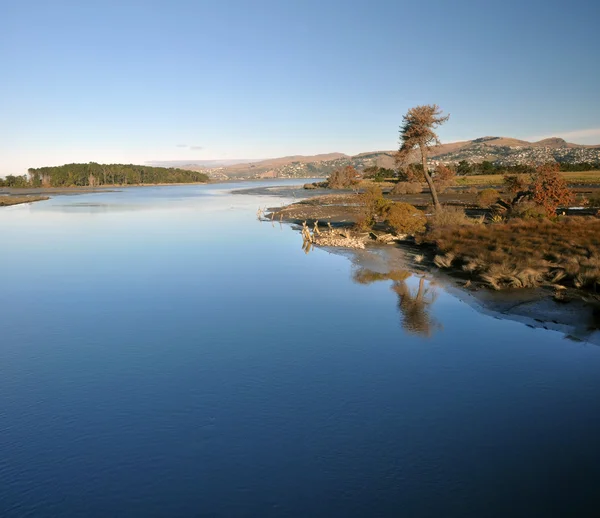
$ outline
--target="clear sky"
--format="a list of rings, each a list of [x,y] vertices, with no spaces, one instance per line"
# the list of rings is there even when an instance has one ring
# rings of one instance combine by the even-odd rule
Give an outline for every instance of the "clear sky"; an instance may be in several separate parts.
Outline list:
[[[0,0],[0,175],[25,173],[27,168],[73,162],[136,162],[268,157],[335,152],[353,153],[396,148],[402,115],[413,105],[437,102],[452,118],[439,132],[443,142],[493,135],[532,139],[558,135],[578,143],[600,143],[600,1],[557,1],[339,0]]]

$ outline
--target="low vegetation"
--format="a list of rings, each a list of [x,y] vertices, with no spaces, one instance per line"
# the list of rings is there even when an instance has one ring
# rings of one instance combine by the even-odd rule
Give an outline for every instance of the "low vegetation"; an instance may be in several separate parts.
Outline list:
[[[374,226],[382,217],[386,212],[392,202],[384,198],[381,188],[377,185],[369,185],[364,193],[360,194],[357,200],[361,208],[359,214],[356,224],[359,229],[363,230],[367,230]]]
[[[467,176],[457,177],[456,184],[460,186],[502,186],[506,175],[500,174],[487,175]],[[559,172],[560,176],[570,185],[596,185],[600,184],[600,169],[598,170],[594,170],[582,172]]]
[[[535,287],[543,284],[569,286],[598,292],[600,288],[600,218],[568,217],[556,221],[544,220],[517,220],[501,224],[466,226],[458,226],[451,228],[434,228],[420,238],[420,243],[434,245],[437,252],[435,262],[440,267],[458,269],[482,281],[494,289],[530,287]]]
[[[480,207],[485,208],[490,208],[493,204],[497,202],[500,197],[500,193],[496,190],[491,188],[487,188],[478,193],[477,198],[477,202]]]
[[[334,189],[341,189],[348,188],[354,186],[357,182],[357,172],[355,168],[351,166],[346,167],[335,171],[331,173],[327,182],[327,187]]]
[[[390,193],[394,195],[419,194],[423,192],[423,185],[419,182],[406,182],[402,181],[395,184]]]
[[[50,198],[46,196],[0,196],[0,206],[9,206],[34,202],[47,200]]]
[[[432,212],[428,220],[428,229],[442,229],[450,227],[463,226],[472,225],[479,221],[468,217],[462,207],[452,206],[444,206],[441,211]]]
[[[408,234],[412,235],[420,233],[424,231],[426,227],[427,219],[424,213],[409,203],[398,202],[391,204],[384,209],[384,223],[389,226],[392,231],[396,234]]]

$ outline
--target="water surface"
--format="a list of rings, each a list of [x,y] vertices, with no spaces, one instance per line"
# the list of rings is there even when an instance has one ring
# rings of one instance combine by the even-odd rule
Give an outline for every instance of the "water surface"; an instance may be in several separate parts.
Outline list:
[[[0,209],[0,516],[156,516],[291,517],[322,516],[594,516],[598,510],[600,471],[600,349],[588,342],[568,340],[563,334],[485,315],[434,283],[409,272],[378,280],[343,256],[319,249],[305,255],[297,232],[284,225],[258,222],[257,208],[282,204],[286,199],[229,193],[237,185],[133,188],[118,192],[56,197],[46,202]]]

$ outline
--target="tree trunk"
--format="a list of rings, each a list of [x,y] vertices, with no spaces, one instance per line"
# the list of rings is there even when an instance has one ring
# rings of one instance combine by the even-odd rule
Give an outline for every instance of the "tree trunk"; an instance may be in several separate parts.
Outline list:
[[[425,280],[422,276],[419,281],[419,286],[417,295],[415,299],[417,303],[421,304],[423,303],[424,295],[424,290],[425,286],[424,284]]]
[[[434,206],[436,212],[441,210],[442,208],[438,198],[436,189],[432,179],[429,173],[427,163],[427,146],[424,144],[420,144],[419,146],[421,153],[422,163],[424,176],[427,183],[430,189],[431,194]]]

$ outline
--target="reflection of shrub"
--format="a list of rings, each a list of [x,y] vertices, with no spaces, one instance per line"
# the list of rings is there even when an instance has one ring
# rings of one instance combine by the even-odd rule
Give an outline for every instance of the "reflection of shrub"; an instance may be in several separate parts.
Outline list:
[[[471,219],[467,217],[464,211],[461,207],[449,206],[444,206],[442,210],[438,211],[433,211],[433,213],[429,220],[429,226],[432,228],[437,228],[461,225],[470,225],[474,223]]]
[[[510,218],[515,218],[527,220],[540,219],[545,219],[547,215],[545,209],[541,206],[537,204],[532,201],[524,201],[513,205],[508,214]]]
[[[391,192],[395,195],[417,194],[421,193],[423,189],[421,184],[417,182],[398,182],[393,188]]]
[[[399,202],[391,205],[385,210],[385,221],[393,230],[396,234],[413,234],[425,231],[426,221],[426,217],[424,213],[411,204]]]
[[[376,272],[366,269],[359,269],[354,272],[353,277],[354,281],[361,284],[370,284],[374,282],[389,280],[399,281],[403,281],[407,279],[411,276],[411,273],[405,270],[395,270],[385,273]]]
[[[497,190],[490,188],[481,191],[477,196],[477,202],[480,207],[484,208],[488,208],[492,205],[497,201],[499,197],[499,193]]]

